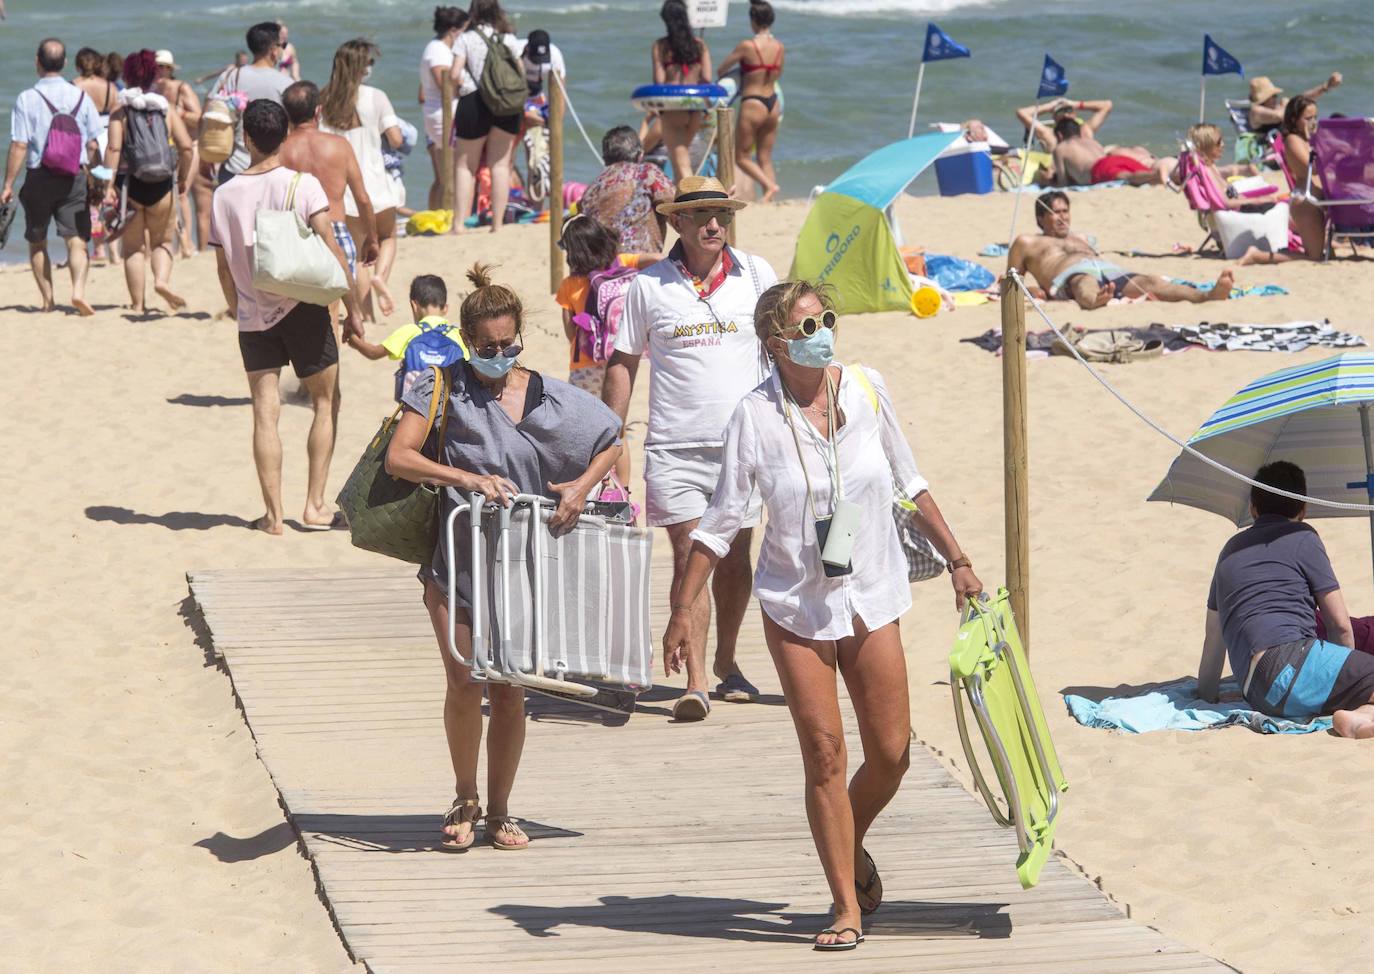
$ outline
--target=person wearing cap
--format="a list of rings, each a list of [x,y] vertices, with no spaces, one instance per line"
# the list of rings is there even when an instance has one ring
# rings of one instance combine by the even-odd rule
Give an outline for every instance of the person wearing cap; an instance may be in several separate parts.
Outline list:
[[[183,258],[189,258],[197,250],[192,237],[192,194],[195,194],[199,238],[203,247],[208,238],[211,202],[214,187],[209,179],[201,175],[198,147],[193,141],[190,176],[186,181],[187,185],[178,185],[176,203],[179,216],[179,250]],[[170,49],[160,49],[155,52],[156,78],[151,90],[164,98],[181,119],[188,132],[193,133],[198,131],[202,113],[202,106],[199,98],[189,83],[176,79],[175,74],[179,68]]]
[[[673,605],[678,604],[678,590],[692,544],[690,536],[715,493],[721,468],[725,427],[736,405],[770,371],[753,325],[755,303],[778,279],[764,259],[734,249],[726,243],[727,228],[746,203],[732,198],[717,179],[690,175],[681,181],[674,199],[657,207],[680,237],[666,257],[641,271],[629,288],[614,348],[603,383],[603,399],[624,421],[641,357],[648,354],[652,374],[645,451],[646,511],[649,525],[666,527],[674,554]],[[712,589],[715,605],[717,642],[714,664],[718,694],[729,700],[749,701],[758,695],[735,665],[735,645],[751,591],[750,538],[762,510],[756,496],[741,520],[741,530],[715,568]],[[672,710],[676,720],[701,720],[710,712],[704,649],[712,606],[704,591],[686,606],[691,625],[687,656],[687,688]]]
[[[1289,99],[1282,98],[1283,90],[1276,86],[1268,76],[1257,76],[1249,81],[1249,101],[1248,120],[1252,132],[1262,136],[1279,128],[1283,121],[1284,111]],[[1341,85],[1343,79],[1340,72],[1332,72],[1328,79],[1302,94],[1314,101],[1324,94]]]
[[[521,54],[521,60],[528,88],[521,128],[521,140],[524,144],[527,176],[525,186],[532,189],[540,185],[547,187],[549,170],[548,134],[542,130],[547,126],[549,114],[549,94],[547,88],[552,86],[551,75],[556,73],[559,82],[566,82],[566,69],[561,51],[552,44],[547,31],[537,29],[530,32]],[[560,106],[560,118],[566,110],[566,98]],[[536,199],[543,194],[535,193]]]

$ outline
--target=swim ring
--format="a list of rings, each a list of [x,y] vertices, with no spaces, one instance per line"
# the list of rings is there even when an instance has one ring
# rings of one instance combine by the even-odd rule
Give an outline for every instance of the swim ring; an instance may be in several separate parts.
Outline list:
[[[645,111],[702,111],[711,109],[728,97],[727,89],[715,84],[662,85],[650,84],[633,89],[630,101],[639,109]]]

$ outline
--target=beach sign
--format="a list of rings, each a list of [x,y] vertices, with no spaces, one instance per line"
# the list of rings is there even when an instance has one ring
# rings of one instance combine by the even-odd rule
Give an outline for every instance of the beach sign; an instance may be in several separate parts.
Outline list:
[[[694,30],[703,30],[709,28],[722,28],[727,25],[728,7],[728,0],[685,0],[688,11],[689,21]]]
[[[911,138],[914,134],[926,63],[944,60],[970,57],[971,53],[969,48],[956,42],[932,22],[928,24],[921,61],[919,67],[907,138]]]

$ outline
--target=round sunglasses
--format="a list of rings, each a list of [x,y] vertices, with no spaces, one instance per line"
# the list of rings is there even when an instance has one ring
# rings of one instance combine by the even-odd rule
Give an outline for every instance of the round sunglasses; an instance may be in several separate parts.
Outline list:
[[[492,359],[500,356],[513,359],[518,357],[523,351],[523,347],[515,343],[503,347],[499,344],[493,343],[474,350],[475,356],[482,359]]]
[[[794,329],[798,331],[805,337],[811,337],[822,327],[832,330],[836,327],[838,319],[836,313],[832,310],[825,310],[819,317],[813,316],[807,316],[802,321],[782,330],[786,331]]]

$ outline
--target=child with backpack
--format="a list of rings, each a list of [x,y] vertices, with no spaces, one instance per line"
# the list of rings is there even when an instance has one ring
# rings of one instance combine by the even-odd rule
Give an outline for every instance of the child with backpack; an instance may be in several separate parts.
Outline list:
[[[350,336],[347,343],[365,357],[372,360],[387,358],[401,362],[396,374],[395,398],[399,401],[412,384],[416,373],[426,371],[431,366],[446,367],[469,358],[469,353],[461,338],[459,326],[448,322],[447,284],[438,275],[417,275],[411,282],[409,298],[414,323],[401,325],[378,345],[358,336]]]
[[[618,254],[618,234],[583,214],[576,214],[565,223],[559,245],[567,258],[570,274],[560,284],[554,299],[561,309],[565,334],[570,344],[569,383],[600,398],[607,363],[613,348],[626,295],[636,273],[660,259],[655,255]],[[615,471],[621,484],[627,484],[629,476],[629,453],[623,450]]]

